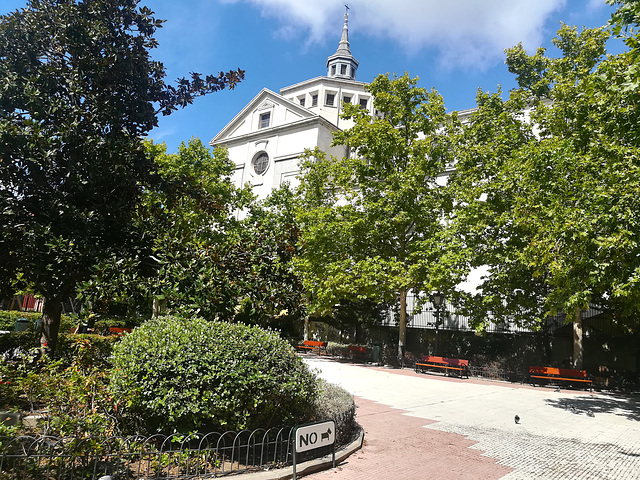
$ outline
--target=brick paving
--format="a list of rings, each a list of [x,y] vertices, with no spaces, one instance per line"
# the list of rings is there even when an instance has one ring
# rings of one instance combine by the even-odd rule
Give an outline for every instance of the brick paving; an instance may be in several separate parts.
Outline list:
[[[320,375],[331,382],[340,384],[355,395],[358,406],[358,421],[365,429],[365,446],[336,468],[309,476],[312,480],[335,479],[403,479],[407,480],[440,479],[494,479],[517,480],[538,479],[561,480],[584,479],[623,480],[640,479],[640,398],[551,388],[472,379],[462,380],[404,370],[397,370],[310,359],[307,363],[321,371]],[[521,419],[518,425],[513,419],[517,413]]]
[[[311,475],[305,478],[316,480],[341,479],[358,480],[435,479],[439,478],[469,480],[487,480],[498,479],[510,472],[510,468],[498,465],[494,459],[484,456],[480,450],[470,448],[474,443],[461,435],[423,428],[431,421],[406,415],[404,411],[391,408],[363,398],[357,398],[357,419],[365,430],[365,441],[362,449],[351,456],[342,464],[333,469]]]

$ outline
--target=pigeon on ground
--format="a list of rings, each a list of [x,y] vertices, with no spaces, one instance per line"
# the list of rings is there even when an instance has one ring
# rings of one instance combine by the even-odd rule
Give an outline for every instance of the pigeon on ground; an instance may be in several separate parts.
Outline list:
[[[587,411],[587,416],[590,417],[594,418],[593,417],[595,416],[593,412],[590,410]]]
[[[560,387],[556,387],[556,390],[555,388],[554,392],[559,393],[561,392]]]
[[[572,413],[577,414],[579,413],[577,409],[574,405],[571,405],[570,408],[572,412]]]
[[[516,414],[514,418],[515,423],[518,424],[519,424],[520,420],[520,417]]]

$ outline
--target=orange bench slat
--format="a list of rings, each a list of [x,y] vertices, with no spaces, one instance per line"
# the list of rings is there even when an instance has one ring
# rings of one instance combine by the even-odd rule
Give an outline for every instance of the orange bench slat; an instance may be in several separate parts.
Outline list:
[[[559,380],[574,381],[579,382],[592,383],[592,380],[586,379],[582,379],[573,377],[569,377],[565,378],[566,377],[545,376],[541,376],[531,375],[531,378],[547,379],[554,380]]]
[[[431,367],[449,369],[458,370],[462,371],[464,369],[460,367],[444,366],[446,365],[433,364],[417,363],[414,365],[418,366]]]

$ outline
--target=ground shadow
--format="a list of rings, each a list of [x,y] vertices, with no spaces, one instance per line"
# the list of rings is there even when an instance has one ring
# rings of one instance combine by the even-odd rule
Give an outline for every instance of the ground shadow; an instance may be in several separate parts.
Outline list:
[[[598,395],[575,397],[564,397],[556,399],[547,399],[546,402],[549,406],[566,410],[576,414],[587,415],[596,415],[599,413],[607,413],[621,416],[633,421],[640,421],[640,395],[620,394],[608,394],[606,395]]]

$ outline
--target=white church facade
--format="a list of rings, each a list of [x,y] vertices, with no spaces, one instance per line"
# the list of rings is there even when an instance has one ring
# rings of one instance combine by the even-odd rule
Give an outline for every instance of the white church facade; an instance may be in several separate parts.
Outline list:
[[[371,96],[364,88],[367,84],[356,80],[358,62],[351,53],[348,37],[348,14],[345,14],[343,29],[337,51],[327,59],[327,76],[314,78],[282,89],[277,93],[265,88],[256,95],[210,142],[211,147],[224,146],[228,149],[228,154],[235,167],[232,179],[238,188],[248,183],[253,186],[254,193],[260,200],[287,181],[292,187],[296,187],[299,173],[299,159],[306,149],[318,148],[330,155],[342,158],[348,154],[346,146],[332,146],[333,132],[349,128],[354,124],[340,118],[343,103],[353,103],[373,113],[373,102]]]

